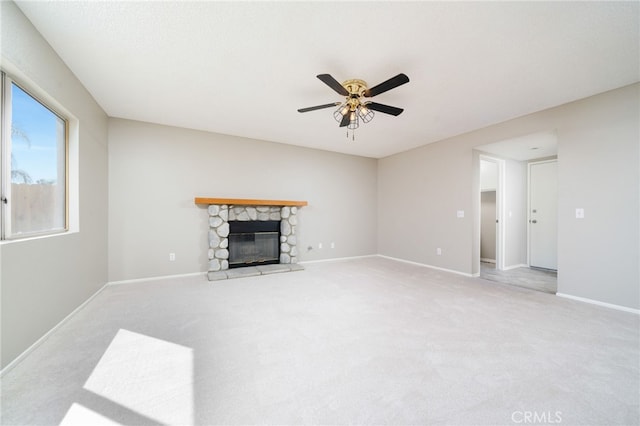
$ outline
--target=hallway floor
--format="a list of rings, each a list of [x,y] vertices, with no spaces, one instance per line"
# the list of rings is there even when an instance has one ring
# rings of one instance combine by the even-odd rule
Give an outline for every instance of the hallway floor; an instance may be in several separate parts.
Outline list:
[[[557,293],[557,271],[537,268],[522,267],[505,271],[500,271],[495,268],[495,264],[486,262],[481,262],[481,271],[480,276],[485,279],[517,286],[553,294]]]

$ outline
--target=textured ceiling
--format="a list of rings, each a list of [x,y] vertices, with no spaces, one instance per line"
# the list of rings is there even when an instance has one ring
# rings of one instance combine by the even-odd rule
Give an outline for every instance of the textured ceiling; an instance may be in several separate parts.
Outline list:
[[[353,2],[17,2],[21,9],[110,116],[146,121],[378,158],[639,81],[639,2]],[[353,142],[332,118],[332,108],[299,114],[298,108],[339,101],[341,97],[314,76],[327,72],[340,81],[358,77],[373,86],[403,71],[412,81],[373,99],[377,102],[405,108],[405,112],[396,118],[378,112],[372,122],[360,126]]]

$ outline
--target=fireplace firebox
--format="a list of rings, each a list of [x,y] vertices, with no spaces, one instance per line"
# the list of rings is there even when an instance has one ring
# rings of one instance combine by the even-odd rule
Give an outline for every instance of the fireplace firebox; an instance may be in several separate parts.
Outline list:
[[[257,265],[278,264],[280,256],[280,221],[229,221],[229,243],[228,247],[229,251],[229,268],[234,268]]]

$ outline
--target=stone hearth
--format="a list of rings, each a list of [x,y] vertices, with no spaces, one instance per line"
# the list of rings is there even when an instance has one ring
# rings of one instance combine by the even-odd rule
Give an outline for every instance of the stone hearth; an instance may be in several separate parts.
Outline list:
[[[235,278],[239,278],[278,273],[304,270],[303,266],[299,264],[275,264],[271,265],[253,266],[217,271],[208,271],[208,281],[215,281]]]

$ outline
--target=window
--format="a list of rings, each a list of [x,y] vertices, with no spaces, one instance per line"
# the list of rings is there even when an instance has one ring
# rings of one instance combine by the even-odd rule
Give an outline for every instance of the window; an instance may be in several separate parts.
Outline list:
[[[62,232],[68,229],[68,187],[67,183],[68,143],[68,122],[59,114],[36,98],[7,75],[2,72],[2,142],[1,146],[2,158],[2,172],[0,177],[2,190],[2,239],[14,239],[53,233]]]

